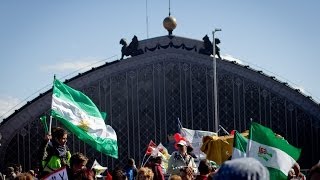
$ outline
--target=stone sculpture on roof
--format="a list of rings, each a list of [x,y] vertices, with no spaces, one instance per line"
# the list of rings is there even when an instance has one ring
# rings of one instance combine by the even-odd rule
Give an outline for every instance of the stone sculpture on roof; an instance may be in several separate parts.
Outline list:
[[[201,48],[199,51],[200,54],[211,55],[213,54],[213,46],[208,36],[206,34],[203,38],[203,42],[204,48]],[[216,45],[221,43],[220,39],[216,38],[215,39],[215,53],[221,60],[220,53],[220,48]]]
[[[122,54],[121,59],[121,61],[124,57],[125,56],[133,56],[131,57],[136,56],[142,54],[143,54],[143,50],[142,49],[138,49],[139,46],[139,42],[137,36],[133,35],[135,36],[133,37],[131,42],[128,46],[126,41],[123,37],[120,41],[120,44],[123,45],[121,49]]]

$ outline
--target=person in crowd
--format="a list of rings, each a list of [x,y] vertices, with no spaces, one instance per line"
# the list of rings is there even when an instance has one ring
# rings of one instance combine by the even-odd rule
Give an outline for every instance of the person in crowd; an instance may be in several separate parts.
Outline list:
[[[211,167],[209,161],[205,159],[204,159],[200,161],[198,168],[198,170],[200,174],[196,176],[196,180],[207,180],[208,178],[209,173],[211,173],[212,169],[211,171]]]
[[[14,164],[14,166],[13,166],[15,174],[18,175],[21,173],[22,173],[22,165],[20,164]]]
[[[26,173],[30,173],[28,174],[33,175],[31,176],[35,179],[37,175],[36,174],[34,170],[30,170]]]
[[[70,161],[71,154],[66,144],[67,140],[67,136],[68,134],[66,130],[60,127],[57,127],[52,129],[52,135],[48,134],[45,138],[45,140],[43,144],[40,148],[40,153],[39,153],[41,161],[41,175],[43,176],[52,172],[60,168],[69,164],[69,159]]]
[[[88,158],[86,156],[79,152],[77,152],[72,155],[70,159],[70,165],[67,169],[69,179],[71,179],[77,176],[77,175],[81,170],[81,173],[86,173],[82,171],[82,169],[86,169],[87,161],[88,163]]]
[[[191,145],[187,145],[187,154],[188,154],[194,158],[195,159],[197,159],[197,157],[193,151],[194,150],[192,146]]]
[[[169,177],[169,180],[182,180],[180,176],[178,175],[173,175]]]
[[[0,171],[0,180],[4,180],[4,177],[2,173]]]
[[[208,160],[210,167],[211,171],[208,176],[208,179],[212,179],[215,174],[217,171],[219,167],[219,166],[215,161],[209,160]]]
[[[135,180],[137,175],[137,170],[134,159],[133,158],[129,158],[127,162],[127,164],[124,168],[124,170],[128,179],[129,180]]]
[[[287,177],[288,180],[294,179],[298,179],[305,180],[306,178],[300,171],[300,165],[296,162],[290,170]]]
[[[108,169],[105,171],[105,175],[106,173],[104,180],[112,180],[112,176]]]
[[[154,175],[151,169],[146,167],[142,167],[138,170],[137,179],[138,180],[153,180],[154,176]]]
[[[15,171],[14,173],[14,168],[10,166],[10,167],[7,168],[5,174],[6,175],[5,178],[11,180],[15,178],[16,176]]]
[[[234,179],[241,180],[245,180],[249,179],[254,180],[269,180],[269,171],[257,160],[253,158],[237,158],[239,159],[228,160],[230,161],[225,161],[218,170],[216,174],[213,176],[213,180],[236,180]]]
[[[308,180],[319,180],[320,178],[320,160],[318,163],[311,168],[308,174],[307,179]]]
[[[126,175],[120,167],[116,167],[112,172],[112,180],[126,180],[127,178],[127,176]]]
[[[31,174],[27,173],[21,173],[17,175],[14,179],[15,180],[33,180],[34,178]]]
[[[194,172],[192,167],[187,166],[187,167],[180,169],[180,176],[182,180],[193,180],[194,178]]]
[[[154,174],[154,180],[163,180],[165,179],[164,176],[161,165],[162,161],[162,160],[161,156],[157,156],[157,157],[152,158],[151,168]]]
[[[76,174],[73,174],[75,175],[71,178],[71,180],[95,180],[95,174],[93,170],[85,168],[81,168],[83,169],[78,170]],[[68,179],[70,179],[70,178],[68,176]]]
[[[187,145],[186,141],[182,140],[180,140],[177,144],[178,151],[174,151],[171,156],[168,162],[168,166],[167,173],[173,175],[179,175],[180,173],[180,169],[182,169],[186,167],[190,167],[193,169],[193,173],[197,173],[197,167],[192,156],[187,153]]]

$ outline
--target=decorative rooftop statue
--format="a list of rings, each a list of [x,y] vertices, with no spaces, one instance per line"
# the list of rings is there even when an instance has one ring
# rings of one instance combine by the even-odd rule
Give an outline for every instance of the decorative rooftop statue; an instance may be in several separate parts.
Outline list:
[[[200,54],[211,55],[213,54],[213,46],[208,36],[206,34],[203,38],[203,40],[204,48],[201,48],[199,51]],[[217,38],[215,38],[215,51],[217,56],[221,59],[220,54],[220,49],[217,45],[218,43],[219,45],[221,41]]]
[[[126,40],[123,37],[120,41],[120,44],[123,45],[121,49],[122,55],[121,59],[119,60],[122,60],[124,56],[136,56],[144,53],[142,49],[138,49],[139,45],[139,42],[137,36],[134,35],[133,39],[132,37],[132,42],[131,42],[128,47]]]

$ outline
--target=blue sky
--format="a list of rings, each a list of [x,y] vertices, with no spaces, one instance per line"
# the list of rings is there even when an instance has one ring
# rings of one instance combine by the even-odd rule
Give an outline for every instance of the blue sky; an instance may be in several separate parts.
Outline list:
[[[168,15],[168,1],[162,1],[148,0],[146,9],[146,0],[133,1],[129,0],[108,1],[96,0],[92,1],[78,0],[58,0],[54,1],[42,0],[30,0],[26,1],[10,0],[1,0],[0,5],[0,84],[0,120],[11,114],[8,110],[17,108],[25,104],[26,100],[31,100],[51,87],[54,73],[61,80],[68,79],[93,66],[97,66],[107,61],[112,61],[121,58],[121,47],[119,42],[122,37],[130,40],[136,34],[139,40],[166,35],[167,33],[162,24],[163,19]],[[171,0],[171,13],[177,20],[178,26],[172,34],[199,40],[207,33],[212,40],[212,29],[221,27],[222,31],[215,34],[221,41],[221,54],[226,57],[239,59],[245,64],[249,65],[255,69],[262,70],[267,74],[275,76],[282,81],[288,82],[292,86],[299,88],[319,102],[320,94],[320,89],[318,85],[319,70],[320,24],[320,1],[307,1],[273,0],[264,1],[250,0],[243,1],[235,0],[224,1],[202,0],[193,1],[177,0]],[[147,31],[146,14],[148,14],[148,34]]]

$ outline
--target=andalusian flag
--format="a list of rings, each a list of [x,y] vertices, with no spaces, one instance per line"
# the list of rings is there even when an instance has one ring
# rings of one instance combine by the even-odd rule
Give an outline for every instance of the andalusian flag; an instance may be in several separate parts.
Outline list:
[[[100,112],[96,106],[86,95],[81,92],[74,89],[55,79],[54,83],[52,99],[52,109],[51,116],[57,119],[61,122],[73,133],[80,139],[86,143],[90,145],[98,151],[115,158],[118,158],[118,151],[117,138],[116,134],[114,130],[111,126],[105,124],[104,119],[104,115]]]
[[[242,135],[236,131],[235,132],[234,137],[233,148],[232,159],[240,158],[242,157],[246,157],[246,151],[248,139],[246,138]]]
[[[300,156],[301,150],[291,145],[284,139],[277,136],[272,130],[257,123],[253,122],[251,125],[248,144],[247,155],[249,157],[253,157],[261,162],[264,166],[268,168],[271,180],[276,179],[287,179],[288,172]]]

